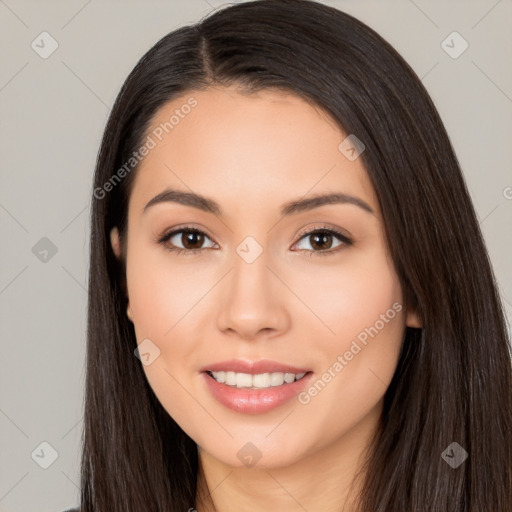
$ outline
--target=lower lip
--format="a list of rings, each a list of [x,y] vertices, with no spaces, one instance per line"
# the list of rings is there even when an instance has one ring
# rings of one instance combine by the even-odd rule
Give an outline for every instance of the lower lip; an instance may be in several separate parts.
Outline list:
[[[208,388],[212,395],[223,405],[237,412],[252,414],[256,414],[266,412],[276,408],[288,402],[300,393],[312,376],[312,372],[308,372],[303,378],[295,382],[267,388],[261,389],[238,388],[218,382],[206,372],[203,372],[203,377]]]

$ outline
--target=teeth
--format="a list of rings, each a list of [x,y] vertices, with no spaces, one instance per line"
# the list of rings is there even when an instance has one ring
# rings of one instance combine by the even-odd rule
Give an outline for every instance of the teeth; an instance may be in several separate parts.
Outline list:
[[[270,382],[271,386],[278,386],[283,384],[284,382],[284,374],[282,373],[276,372],[278,373],[272,373],[270,376]]]
[[[228,372],[220,371],[218,372],[216,372],[216,380],[221,383],[225,383],[226,381],[226,373]]]
[[[269,372],[264,374],[257,374],[252,377],[252,385],[257,388],[265,388],[270,387],[271,381]]]
[[[222,383],[239,388],[246,388],[261,389],[292,383],[296,380],[299,380],[305,376],[305,373],[297,373],[299,374],[277,372],[271,373],[256,374],[238,373],[230,371],[209,372],[217,382]]]
[[[284,376],[284,380],[287,384],[288,383],[294,382],[295,378],[295,375],[291,373],[285,373]]]
[[[237,373],[236,376],[236,384],[238,388],[245,387],[251,387],[252,385],[252,377],[250,374],[242,373]]]
[[[235,372],[229,371],[227,372],[226,373],[226,378],[225,383],[229,385],[236,386],[237,382],[237,380]]]

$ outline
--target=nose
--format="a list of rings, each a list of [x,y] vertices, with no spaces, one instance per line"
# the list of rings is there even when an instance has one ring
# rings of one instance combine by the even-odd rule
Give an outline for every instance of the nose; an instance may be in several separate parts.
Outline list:
[[[275,337],[287,330],[290,324],[290,316],[287,304],[292,294],[269,266],[265,250],[259,257],[250,264],[236,254],[233,261],[233,267],[225,279],[219,294],[219,310],[217,324],[220,331],[233,337],[250,341],[263,338]]]

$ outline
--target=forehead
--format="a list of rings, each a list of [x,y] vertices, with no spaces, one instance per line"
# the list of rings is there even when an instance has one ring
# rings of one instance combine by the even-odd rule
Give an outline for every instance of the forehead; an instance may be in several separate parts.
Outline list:
[[[137,202],[137,209],[143,208],[142,201],[147,201],[167,187],[177,188],[216,197],[221,202],[241,203],[236,207],[257,211],[265,205],[274,204],[276,208],[288,199],[334,190],[362,196],[377,209],[374,191],[361,159],[349,160],[338,147],[347,136],[336,123],[324,110],[291,93],[279,90],[267,90],[248,94],[234,88],[210,88],[202,91],[192,91],[172,100],[159,109],[152,120],[146,134],[152,148],[140,163],[135,180],[131,201]]]

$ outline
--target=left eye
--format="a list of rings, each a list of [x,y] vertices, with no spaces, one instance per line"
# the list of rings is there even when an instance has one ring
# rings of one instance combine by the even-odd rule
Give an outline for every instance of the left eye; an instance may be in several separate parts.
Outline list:
[[[309,245],[319,250],[312,250],[315,253],[337,252],[332,250],[334,238],[339,240],[339,244],[335,246],[336,249],[341,246],[346,245],[350,245],[352,242],[348,237],[332,230],[326,229],[317,229],[304,234],[299,241],[300,244],[300,240],[312,240]],[[305,251],[310,249],[301,249]],[[328,247],[324,246],[328,245]]]

